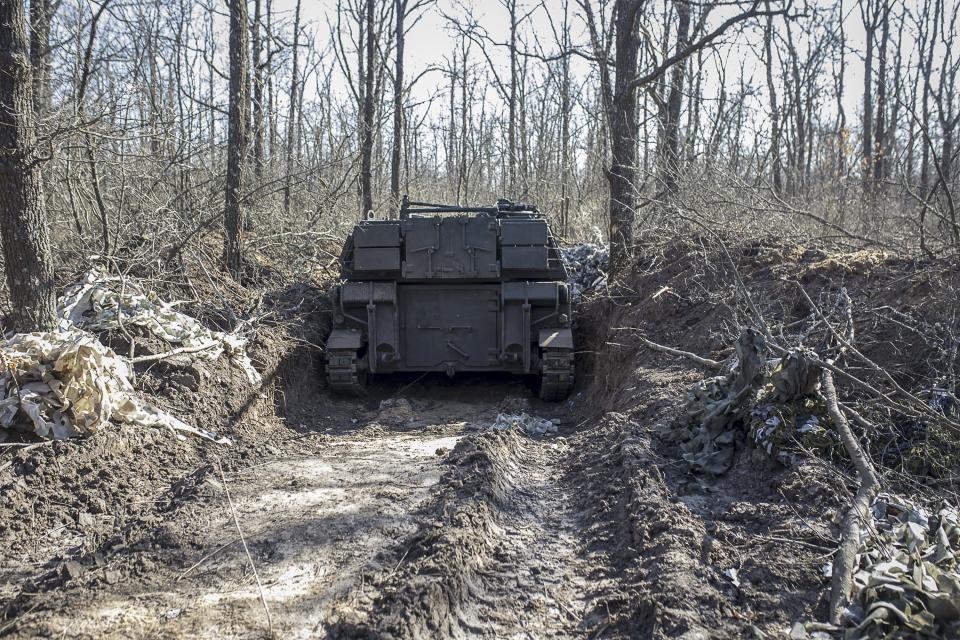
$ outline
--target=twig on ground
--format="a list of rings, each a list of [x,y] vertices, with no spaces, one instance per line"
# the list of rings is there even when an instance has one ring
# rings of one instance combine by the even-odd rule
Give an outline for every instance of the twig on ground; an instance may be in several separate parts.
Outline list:
[[[136,364],[140,363],[157,361],[178,355],[185,354],[191,354],[207,350],[217,346],[217,342],[210,342],[201,345],[176,348],[163,353],[147,355],[130,358],[130,362]]]
[[[690,352],[677,349],[667,346],[652,342],[641,334],[637,336],[641,342],[649,349],[670,355],[689,359],[705,367],[713,369],[718,369],[723,367],[723,363],[718,361],[703,357]],[[631,327],[614,327],[613,331],[623,330],[640,331]]]
[[[232,501],[223,469],[219,461],[217,461],[217,465],[223,484],[224,490],[236,529],[254,576],[258,588],[260,599],[266,615],[270,637],[276,637],[274,632],[271,615],[265,597],[262,583],[251,555],[241,528],[235,507]]]
[[[177,582],[184,578],[207,561],[211,559],[240,540],[240,538],[238,537],[220,546],[213,551],[207,554],[178,576],[174,581]]]

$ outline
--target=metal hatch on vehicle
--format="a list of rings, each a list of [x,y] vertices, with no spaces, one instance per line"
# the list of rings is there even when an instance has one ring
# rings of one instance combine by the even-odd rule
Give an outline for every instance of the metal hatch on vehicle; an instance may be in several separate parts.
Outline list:
[[[399,288],[403,318],[402,332],[407,363],[410,367],[446,369],[449,362],[458,370],[487,368],[498,363],[498,323],[499,285],[482,286],[445,287],[440,297],[435,287],[408,285]]]

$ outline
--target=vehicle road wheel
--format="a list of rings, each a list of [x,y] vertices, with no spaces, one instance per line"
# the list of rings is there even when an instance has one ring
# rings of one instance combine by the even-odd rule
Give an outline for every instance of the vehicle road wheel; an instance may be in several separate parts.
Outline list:
[[[327,356],[326,375],[329,388],[336,393],[347,395],[360,395],[364,393],[367,382],[367,372],[364,363],[355,350],[329,350]]]
[[[568,397],[574,386],[574,359],[572,351],[568,349],[542,349],[540,353],[542,370],[541,374],[539,396],[543,401],[561,401]]]

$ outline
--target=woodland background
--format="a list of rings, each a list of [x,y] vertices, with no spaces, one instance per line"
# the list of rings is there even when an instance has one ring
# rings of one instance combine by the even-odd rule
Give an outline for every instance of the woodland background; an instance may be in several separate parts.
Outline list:
[[[306,9],[300,0],[133,2],[121,0],[36,0],[28,7],[38,143],[53,244],[64,256],[123,255],[135,262],[166,262],[210,250],[198,239],[220,230],[225,203],[236,246],[311,269],[331,258],[322,248],[368,210],[381,217],[395,214],[399,196],[463,204],[490,202],[501,196],[538,203],[566,239],[613,240],[614,270],[646,234],[662,237],[678,224],[940,254],[960,249],[960,226],[956,215],[958,96],[957,2],[951,0],[794,2],[688,2],[684,0],[500,0],[475,6],[458,2],[346,0]],[[435,49],[435,64],[403,68],[410,32]],[[442,47],[438,35],[415,31],[425,15],[446,25]]]

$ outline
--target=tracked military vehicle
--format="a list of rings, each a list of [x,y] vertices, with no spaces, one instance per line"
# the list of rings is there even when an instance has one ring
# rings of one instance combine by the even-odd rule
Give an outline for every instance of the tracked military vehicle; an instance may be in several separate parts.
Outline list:
[[[539,377],[539,396],[553,402],[567,397],[574,383],[574,358],[570,296],[562,256],[545,218],[534,206],[501,201],[492,207],[459,207],[404,200],[398,220],[364,220],[355,225],[340,255],[341,281],[332,291],[333,329],[326,343],[326,377],[332,391],[356,394],[362,391],[369,375],[394,372],[445,372],[451,376],[463,372],[508,372]]]

